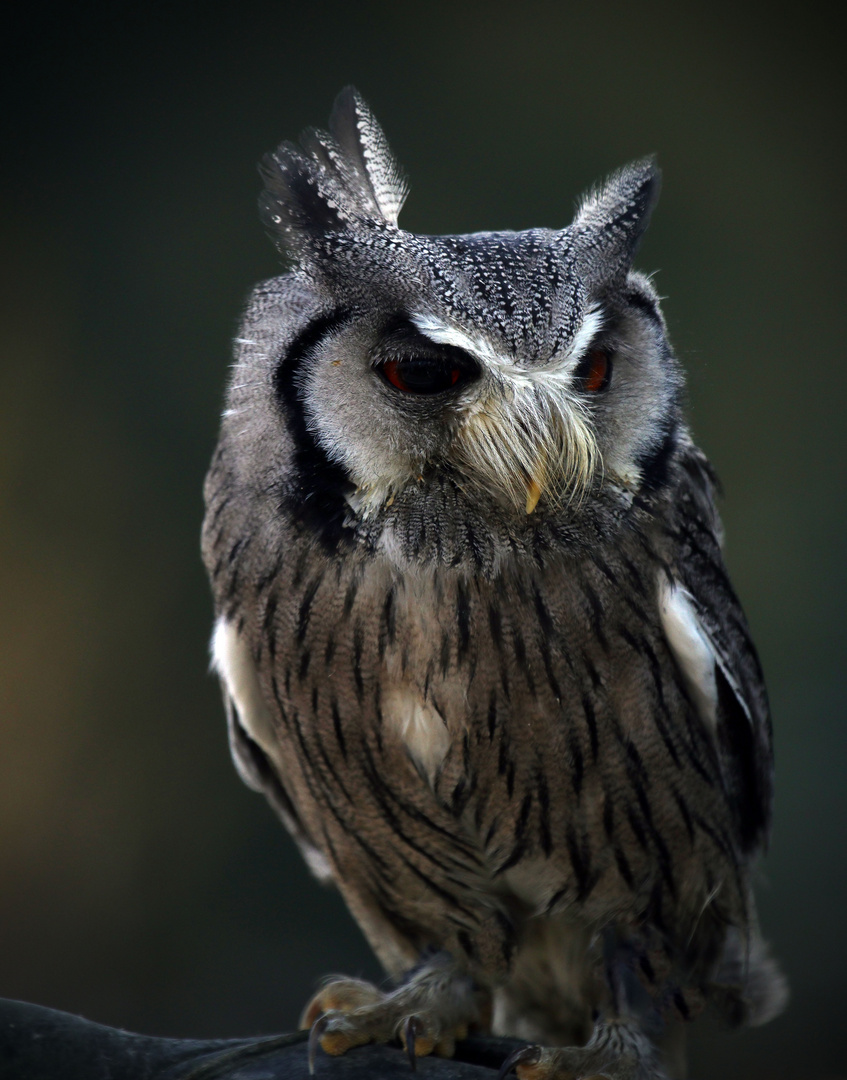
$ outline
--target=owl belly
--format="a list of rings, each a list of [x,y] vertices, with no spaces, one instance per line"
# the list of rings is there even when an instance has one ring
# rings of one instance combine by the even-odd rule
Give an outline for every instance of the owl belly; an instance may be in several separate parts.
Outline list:
[[[377,568],[334,582],[328,574],[290,594],[289,632],[264,678],[279,717],[283,777],[315,843],[324,851],[346,900],[388,968],[400,970],[427,946],[449,948],[495,979],[504,976],[534,921],[564,918],[590,930],[612,923],[651,924],[684,941],[707,902],[737,908],[743,885],[734,877],[725,808],[710,746],[693,717],[654,613],[632,609],[591,569],[567,566],[541,574],[517,573],[491,584],[443,573],[416,580]]]

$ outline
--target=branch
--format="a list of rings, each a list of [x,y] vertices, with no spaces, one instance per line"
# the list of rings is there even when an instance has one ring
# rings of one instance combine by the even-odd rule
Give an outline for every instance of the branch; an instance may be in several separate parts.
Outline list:
[[[193,1040],[144,1036],[101,1025],[67,1013],[27,1003],[0,998],[0,1080],[136,1080],[309,1080],[305,1032],[248,1039]],[[319,1053],[314,1080],[410,1080],[411,1070],[403,1050],[382,1046],[365,1046],[334,1059]],[[427,1058],[425,1069],[427,1080],[493,1080],[502,1061],[519,1044],[516,1040],[479,1036],[459,1042],[455,1059]]]

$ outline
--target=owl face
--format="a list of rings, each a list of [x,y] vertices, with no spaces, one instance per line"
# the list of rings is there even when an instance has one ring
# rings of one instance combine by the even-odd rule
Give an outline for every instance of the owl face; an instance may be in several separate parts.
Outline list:
[[[673,444],[681,382],[653,287],[629,267],[656,194],[659,176],[650,160],[628,166],[584,200],[572,224],[564,229],[435,238],[407,233],[396,225],[405,190],[381,132],[359,97],[352,93],[336,108],[330,133],[307,133],[303,150],[287,144],[265,162],[264,215],[318,312],[289,346],[276,377],[276,392],[323,456],[349,480],[348,505],[362,520],[377,517],[400,499],[426,498],[428,488],[450,482],[468,504],[493,501],[516,518],[541,513],[578,517],[584,504],[602,490],[630,495],[650,480]]]

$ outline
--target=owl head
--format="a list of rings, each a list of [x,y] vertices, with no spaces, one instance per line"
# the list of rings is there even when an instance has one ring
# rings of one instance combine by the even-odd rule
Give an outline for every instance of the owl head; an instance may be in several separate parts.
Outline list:
[[[268,287],[247,322],[246,343],[254,339],[250,324],[275,317],[287,327],[272,367],[273,394],[292,446],[288,469],[301,505],[330,512],[330,492],[343,492],[343,514],[371,522],[403,505],[418,507],[448,490],[455,505],[492,508],[521,527],[546,519],[577,521],[598,498],[626,498],[660,481],[678,428],[679,370],[669,347],[656,293],[647,279],[630,268],[658,192],[659,173],[650,158],[631,163],[588,194],[566,228],[437,237],[407,233],[397,225],[408,187],[379,126],[358,93],[350,87],[335,102],[329,133],[309,130],[298,145],[285,143],[261,165],[266,186],[260,204],[264,222],[292,267],[276,317]]]

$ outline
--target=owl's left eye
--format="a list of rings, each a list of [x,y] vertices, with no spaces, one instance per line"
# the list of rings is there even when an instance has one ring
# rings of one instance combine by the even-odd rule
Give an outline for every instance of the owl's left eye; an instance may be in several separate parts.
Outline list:
[[[385,361],[377,369],[384,379],[395,389],[412,394],[428,395],[440,393],[457,385],[463,376],[463,369],[451,359],[425,356],[409,356]]]

